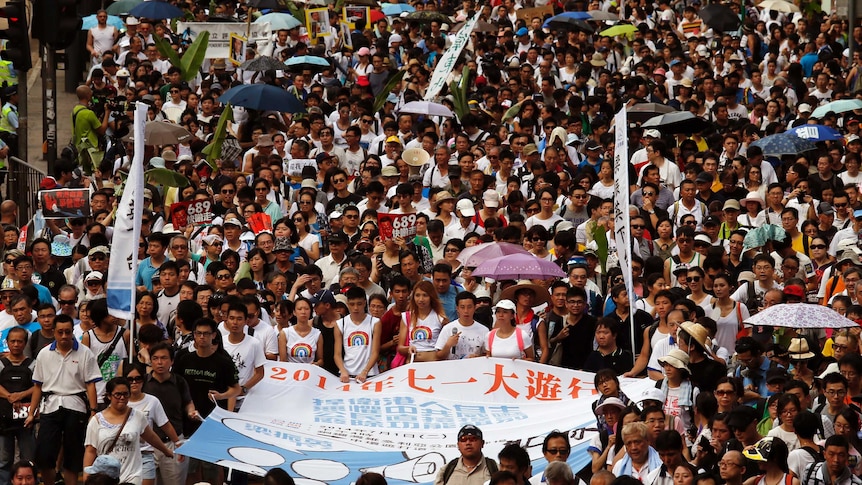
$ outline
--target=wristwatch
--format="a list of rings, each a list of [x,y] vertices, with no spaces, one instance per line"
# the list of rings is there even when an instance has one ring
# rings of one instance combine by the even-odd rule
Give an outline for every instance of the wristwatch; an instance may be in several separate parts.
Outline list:
[[[248,393],[248,389],[244,386],[241,386],[241,390],[243,395],[246,395]]]

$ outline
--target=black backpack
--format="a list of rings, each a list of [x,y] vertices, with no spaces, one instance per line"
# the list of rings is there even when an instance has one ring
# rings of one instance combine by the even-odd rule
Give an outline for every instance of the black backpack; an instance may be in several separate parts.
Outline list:
[[[9,393],[20,392],[28,389],[33,386],[32,373],[30,366],[33,362],[33,358],[27,357],[20,365],[14,365],[9,359],[4,357],[0,361],[3,365],[3,369],[0,372],[0,383]],[[12,403],[4,399],[0,401],[0,424],[4,432],[8,430],[14,426],[21,427],[26,419],[26,413],[19,417],[14,416]]]

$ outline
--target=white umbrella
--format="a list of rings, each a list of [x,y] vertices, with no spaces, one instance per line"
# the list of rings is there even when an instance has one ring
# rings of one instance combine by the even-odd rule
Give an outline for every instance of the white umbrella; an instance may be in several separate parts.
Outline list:
[[[753,325],[785,327],[803,329],[838,328],[850,328],[859,326],[855,322],[845,317],[828,307],[814,304],[799,303],[785,304],[771,306],[744,321]]]
[[[437,103],[425,101],[413,101],[403,105],[399,112],[400,113],[419,114],[431,116],[454,117],[454,113],[444,105]]]
[[[756,7],[762,10],[768,10],[786,13],[800,12],[799,7],[792,3],[788,2],[784,0],[765,0]]]

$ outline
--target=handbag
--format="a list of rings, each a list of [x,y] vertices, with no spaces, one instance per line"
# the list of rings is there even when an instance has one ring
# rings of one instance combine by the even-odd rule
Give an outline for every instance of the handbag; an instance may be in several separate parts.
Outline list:
[[[403,354],[396,352],[396,354],[389,369],[393,369],[399,367],[407,363],[407,358]],[[410,337],[409,326],[410,317],[409,316],[409,311],[405,313],[405,321],[408,326],[408,332],[406,332],[406,338],[405,345],[409,348]]]
[[[548,362],[549,365],[553,366],[562,367],[563,351],[563,347],[561,342],[555,345],[550,358]]]
[[[104,454],[110,454],[116,445],[118,440],[121,435],[128,420],[132,412],[131,407],[126,414],[125,418],[118,431],[116,435],[109,446],[106,450]]]

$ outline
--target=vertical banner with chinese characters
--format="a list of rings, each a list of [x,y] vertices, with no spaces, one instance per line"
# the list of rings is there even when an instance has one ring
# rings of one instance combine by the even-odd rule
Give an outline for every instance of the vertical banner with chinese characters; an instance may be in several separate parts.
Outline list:
[[[124,183],[122,196],[115,217],[115,227],[112,241],[107,284],[107,300],[110,314],[116,318],[127,320],[134,320],[135,281],[138,263],[137,257],[142,217],[144,185],[143,161],[144,157],[144,128],[147,115],[147,104],[137,103],[134,121],[134,154],[128,177]]]
[[[311,365],[267,362],[264,379],[251,390],[239,415],[216,408],[179,452],[183,455],[259,475],[276,466],[291,471],[293,476],[315,483],[350,485],[363,472],[381,473],[390,485],[433,483],[436,474],[447,462],[458,457],[457,434],[462,425],[473,424],[483,430],[484,456],[495,457],[508,442],[517,442],[529,452],[535,475],[541,476],[546,464],[541,451],[544,436],[553,429],[569,433],[572,450],[568,463],[577,471],[591,460],[586,448],[597,431],[591,405],[597,398],[593,374],[519,360],[475,358],[466,367],[461,360],[409,364],[384,373],[364,383],[341,383],[337,377]],[[629,396],[638,396],[655,385],[651,380],[621,378],[622,390]],[[291,402],[290,414],[283,413],[284,402]]]
[[[618,258],[630,304],[630,333],[633,357],[638,351],[635,344],[634,314],[635,310],[635,295],[631,270],[631,256],[632,246],[630,228],[629,195],[629,176],[628,141],[627,137],[628,133],[627,114],[624,106],[615,116],[615,140],[614,171],[615,175],[614,196],[614,217],[615,239]]]
[[[481,10],[468,20],[454,38],[450,47],[447,49],[438,62],[434,70],[424,97],[425,101],[434,101],[434,99],[444,86],[449,75],[453,69],[462,50],[469,40],[472,32],[478,21]]]

